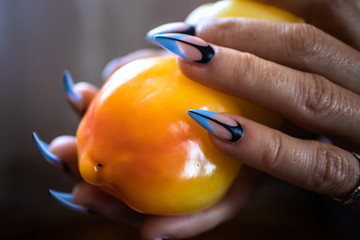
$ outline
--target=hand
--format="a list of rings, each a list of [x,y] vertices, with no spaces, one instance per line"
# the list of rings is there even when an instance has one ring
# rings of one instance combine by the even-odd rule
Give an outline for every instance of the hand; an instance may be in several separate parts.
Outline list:
[[[233,144],[221,138],[211,135],[212,140],[217,147],[239,159],[248,165],[309,189],[333,196],[342,197],[351,192],[356,185],[359,177],[359,169],[357,161],[347,150],[359,152],[358,136],[355,121],[359,116],[358,81],[359,63],[359,31],[354,24],[339,28],[345,35],[336,30],[331,32],[335,36],[346,36],[345,40],[348,44],[352,44],[353,48],[308,25],[271,23],[262,21],[240,19],[214,20],[196,27],[197,35],[215,45],[217,51],[209,63],[203,64],[179,60],[179,65],[184,73],[199,82],[257,103],[280,113],[304,128],[313,132],[328,136],[335,140],[347,139],[346,145],[341,148],[316,141],[295,138],[242,117],[226,115],[242,124],[244,131],[243,137]],[[56,156],[64,164],[53,163],[58,166],[66,165],[70,174],[80,182],[73,189],[72,202],[76,209],[84,211],[92,210],[114,219],[129,220],[141,228],[142,235],[146,240],[158,237],[183,238],[193,236],[210,229],[231,217],[245,205],[261,173],[249,167],[245,167],[224,199],[211,208],[192,214],[180,216],[145,216],[128,209],[123,203],[92,186],[82,182],[77,169],[76,148],[75,137],[63,136],[52,141],[48,150]],[[323,99],[319,88],[310,88],[314,83],[323,84],[345,95],[345,100],[333,99],[332,104],[339,111],[335,117],[332,112],[324,113],[329,117],[322,119],[323,114],[315,109],[328,110],[329,106],[320,107]],[[309,83],[308,88],[319,94],[318,105],[312,102],[310,97],[307,105],[296,105],[303,95],[301,89],[294,88],[293,84]],[[96,92],[93,86],[83,83],[74,86],[75,91],[85,99],[81,107],[85,108]],[[334,22],[353,22],[357,14],[349,14],[353,17],[346,19],[345,13],[357,11],[347,2],[346,7],[328,23],[322,19],[324,25],[332,26]],[[282,3],[309,22],[315,19],[314,15],[307,17],[301,14],[305,1],[290,2],[286,1],[276,1]],[[328,57],[324,59],[321,54],[328,53],[329,49],[336,49],[335,58]],[[353,120],[342,111],[341,106],[348,106],[348,114],[353,110]],[[317,54],[313,54],[311,46],[319,46]],[[313,33],[311,43],[306,37],[308,33]],[[283,95],[292,88],[294,95]],[[293,39],[285,34],[293,32]],[[330,8],[322,12],[331,14]],[[354,63],[348,67],[346,60]],[[310,10],[313,5],[309,4]],[[261,95],[262,91],[267,94]]]
[[[224,114],[217,116],[215,120],[224,119],[230,123],[235,121],[241,124],[244,133],[241,139],[235,142],[228,141],[230,135],[224,128],[216,129],[216,122],[204,113],[201,120],[200,112],[196,112],[199,122],[208,121],[212,127],[210,136],[215,146],[249,166],[299,186],[330,196],[340,198],[346,197],[359,186],[360,176],[359,159],[350,152],[360,152],[360,51],[360,27],[351,23],[360,21],[360,9],[351,1],[336,1],[337,3],[326,1],[269,1],[268,2],[291,10],[306,21],[317,25],[285,23],[248,19],[235,18],[217,19],[201,23],[194,27],[197,38],[182,34],[163,34],[166,27],[162,27],[162,33],[154,36],[154,40],[167,49],[180,56],[178,63],[183,73],[193,80],[213,88],[244,99],[269,109],[280,114],[301,128],[306,135],[310,132],[329,138],[334,144],[322,142],[312,138],[302,139],[265,126],[243,117]],[[168,28],[166,32],[175,32]]]
[[[222,200],[210,208],[197,212],[185,215],[171,216],[150,216],[141,214],[132,210],[119,200],[104,192],[98,188],[83,181],[80,175],[78,167],[76,140],[75,136],[62,136],[58,137],[51,142],[49,146],[40,140],[38,136],[34,134],[35,141],[46,159],[52,164],[61,169],[66,170],[71,177],[77,182],[71,193],[62,193],[51,190],[52,195],[67,207],[80,212],[99,213],[109,218],[135,226],[140,228],[141,234],[144,239],[166,238],[184,238],[194,236],[211,229],[223,222],[231,218],[246,204],[252,193],[255,185],[262,176],[259,172],[247,167],[244,167],[230,189]],[[64,77],[65,87],[69,102],[78,113],[82,115],[98,91],[96,87],[88,83],[77,83],[74,86],[69,72],[65,72]],[[144,49],[111,61],[105,69],[103,75],[105,80],[115,70],[128,62],[132,61],[139,58],[168,54],[167,52]]]

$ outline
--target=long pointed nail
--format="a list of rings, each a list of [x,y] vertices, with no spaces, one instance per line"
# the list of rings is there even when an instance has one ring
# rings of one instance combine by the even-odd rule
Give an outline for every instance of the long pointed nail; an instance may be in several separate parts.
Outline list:
[[[192,36],[184,34],[170,33],[165,34],[159,34],[154,36],[154,41],[164,48],[175,54],[183,59],[187,61],[192,61],[200,63],[208,63],[214,56],[215,52],[213,47],[206,42],[199,38]]]
[[[87,208],[83,206],[72,203],[73,199],[73,197],[71,193],[66,193],[60,192],[50,189],[49,190],[50,194],[60,203],[69,209],[81,212],[88,212],[86,213],[92,212]]]
[[[239,123],[232,119],[222,114],[217,113],[203,110],[189,110],[188,113],[190,117],[194,120],[201,126],[210,132],[219,137],[227,140],[231,142],[238,141],[243,135],[243,128]]]
[[[36,133],[34,132],[33,131],[32,137],[35,144],[40,152],[46,160],[50,163],[55,165],[59,167],[65,168],[65,167],[61,160],[54,154],[49,151],[49,145],[40,139]]]
[[[189,24],[184,22],[175,22],[171,23],[168,23],[157,27],[151,30],[147,33],[146,38],[149,42],[153,42],[154,40],[154,36],[158,34],[171,33],[179,33],[191,35],[195,35],[195,26]]]
[[[82,116],[85,111],[85,105],[82,96],[77,93],[74,89],[74,83],[69,71],[65,70],[63,73],[63,84],[64,90],[66,94],[67,99],[76,112],[78,112]]]

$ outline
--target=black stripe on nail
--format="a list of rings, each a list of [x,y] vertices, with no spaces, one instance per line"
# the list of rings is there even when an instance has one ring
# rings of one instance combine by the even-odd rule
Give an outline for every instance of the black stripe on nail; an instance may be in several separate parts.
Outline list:
[[[209,43],[207,46],[202,46],[195,44],[194,44],[180,39],[176,41],[179,41],[194,47],[198,49],[201,53],[202,55],[202,59],[200,60],[195,61],[195,62],[202,63],[206,63],[210,62],[210,61],[214,56],[215,52],[213,48]]]
[[[156,35],[156,38],[160,38],[174,40],[192,46],[200,51],[202,57],[203,58],[194,62],[201,63],[207,63],[211,61],[215,54],[215,52],[212,46],[209,44],[206,46],[202,46],[186,41],[179,38],[170,36]]]
[[[243,135],[243,128],[236,120],[237,126],[231,126],[223,123],[217,120],[207,116],[194,111],[191,111],[192,113],[203,117],[218,124],[226,129],[232,134],[232,138],[229,140],[227,141],[234,142],[235,142],[239,140]]]

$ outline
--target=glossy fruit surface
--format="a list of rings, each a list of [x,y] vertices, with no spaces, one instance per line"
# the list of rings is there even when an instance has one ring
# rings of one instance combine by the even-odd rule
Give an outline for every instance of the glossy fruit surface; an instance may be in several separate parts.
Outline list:
[[[303,20],[288,12],[284,10],[277,8],[273,6],[263,4],[255,1],[247,0],[226,0],[213,3],[205,4],[197,8],[188,15],[186,22],[190,23],[195,24],[203,20],[214,18],[225,17],[240,17],[253,18],[276,21],[297,22],[303,22]]]
[[[77,130],[79,169],[84,180],[101,188],[120,199],[136,211],[148,214],[165,215],[187,213],[205,208],[217,202],[226,192],[237,175],[241,166],[240,162],[229,157],[217,150],[210,141],[207,133],[186,114],[188,109],[201,109],[217,112],[227,112],[244,116],[272,127],[279,127],[282,120],[276,115],[244,101],[216,91],[190,80],[181,73],[176,64],[175,57],[156,57],[137,60],[125,65],[112,74],[90,105]],[[226,15],[230,13],[228,8],[222,8]],[[204,14],[196,10],[192,16]],[[238,1],[231,1],[234,7]]]
[[[78,141],[80,173],[87,182],[103,187],[120,198],[130,206],[138,211],[153,214],[170,214],[188,212],[205,207],[218,200],[224,193],[235,177],[240,167],[240,163],[224,155],[212,146],[206,133],[187,116],[187,110],[191,108],[223,112],[230,112],[241,114],[237,101],[231,97],[202,86],[188,79],[180,73],[174,58],[158,58],[137,60],[123,67],[114,73],[93,101],[78,129]]]

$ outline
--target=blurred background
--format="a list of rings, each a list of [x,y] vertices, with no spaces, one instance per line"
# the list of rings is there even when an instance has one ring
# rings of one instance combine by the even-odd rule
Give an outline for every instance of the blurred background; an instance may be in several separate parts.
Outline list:
[[[32,131],[36,131],[43,140],[49,142],[58,135],[74,135],[79,119],[68,105],[63,94],[61,78],[64,69],[68,69],[76,82],[81,81],[88,81],[100,87],[102,85],[101,74],[106,63],[112,59],[129,53],[135,50],[152,46],[145,41],[147,31],[161,24],[174,21],[182,21],[193,8],[208,1],[204,0],[186,0],[178,1],[156,0],[135,0],[131,1],[111,0],[64,0],[60,1],[38,0],[0,0],[0,171],[0,239],[141,239],[137,229],[96,215],[89,215],[73,212],[58,204],[48,193],[49,188],[70,192],[74,183],[63,173],[46,163],[36,149],[31,138]],[[251,203],[233,220],[194,239],[286,239],[318,238],[343,239],[358,236],[351,222],[360,222],[347,209],[330,200],[268,177],[267,181],[262,185]]]

